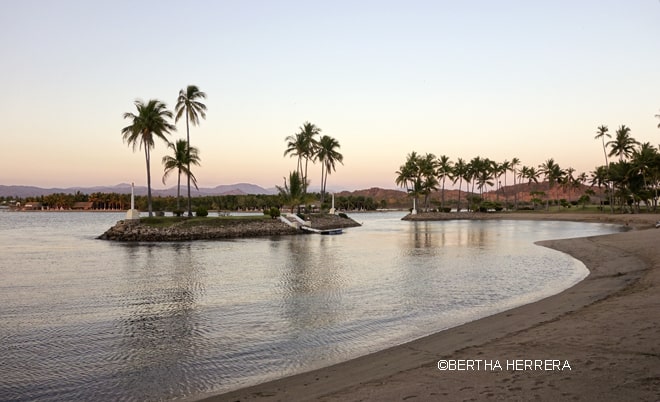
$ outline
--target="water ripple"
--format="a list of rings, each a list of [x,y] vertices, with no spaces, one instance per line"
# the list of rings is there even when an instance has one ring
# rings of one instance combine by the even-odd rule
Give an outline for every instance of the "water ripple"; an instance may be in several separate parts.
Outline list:
[[[610,226],[544,222],[440,222],[412,224],[386,214],[360,216],[365,225],[338,236],[308,236],[234,241],[128,245],[93,240],[121,216],[102,214],[25,214],[2,214],[0,242],[7,247],[0,265],[0,400],[28,401],[95,400],[145,401],[178,399],[229,389],[345,360],[546,296],[580,280],[587,273],[583,266],[568,256],[530,244],[533,240],[610,232],[618,229]]]

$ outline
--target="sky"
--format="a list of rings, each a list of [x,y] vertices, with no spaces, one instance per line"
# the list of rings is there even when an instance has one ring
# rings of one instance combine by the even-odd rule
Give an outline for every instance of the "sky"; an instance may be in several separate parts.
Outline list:
[[[146,186],[145,155],[122,142],[121,129],[131,123],[122,114],[135,111],[134,100],[159,99],[173,110],[179,90],[193,83],[206,93],[207,118],[190,131],[191,144],[199,148],[202,165],[193,170],[201,187],[247,182],[267,188],[283,184],[283,177],[296,168],[296,158],[284,157],[286,139],[308,120],[339,141],[345,162],[328,178],[329,189],[395,188],[395,173],[411,151],[467,159],[480,156],[500,162],[517,157],[526,166],[537,166],[552,157],[561,167],[587,173],[605,162],[600,141],[593,140],[598,126],[607,125],[612,133],[624,123],[637,141],[660,145],[660,57],[660,0],[460,1],[287,1],[145,1],[0,0],[0,130],[2,134],[0,184],[54,187],[109,185],[128,182]],[[152,187],[158,189],[176,185],[175,175],[163,186],[161,157],[170,152],[162,142],[152,152]],[[319,186],[321,170],[319,164],[310,167],[311,187]],[[170,140],[185,138],[185,122],[180,120]]]

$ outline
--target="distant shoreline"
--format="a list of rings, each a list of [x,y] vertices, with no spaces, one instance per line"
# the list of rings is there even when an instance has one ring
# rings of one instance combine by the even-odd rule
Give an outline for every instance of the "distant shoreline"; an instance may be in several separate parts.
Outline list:
[[[434,212],[411,214],[406,215],[402,220],[411,221],[439,221],[462,220],[529,220],[560,221],[569,221],[589,223],[601,223],[620,224],[625,227],[637,229],[646,229],[655,227],[655,223],[660,219],[660,214],[649,213],[631,214],[613,214],[605,212],[601,213],[585,212],[553,212],[531,211],[529,212],[502,212],[484,213],[478,212],[454,213],[440,213]]]

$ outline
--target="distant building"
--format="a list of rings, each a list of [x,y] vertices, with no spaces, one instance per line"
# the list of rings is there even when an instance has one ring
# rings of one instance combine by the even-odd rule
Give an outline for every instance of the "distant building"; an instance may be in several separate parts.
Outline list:
[[[75,202],[72,207],[73,210],[91,210],[93,206],[93,202]]]
[[[22,209],[25,210],[41,210],[42,208],[42,203],[40,202],[35,202],[29,201],[27,202],[26,202]]]

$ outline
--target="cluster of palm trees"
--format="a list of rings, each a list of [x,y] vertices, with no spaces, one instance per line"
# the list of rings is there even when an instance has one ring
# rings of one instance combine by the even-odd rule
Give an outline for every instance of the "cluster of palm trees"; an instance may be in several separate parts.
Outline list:
[[[315,163],[317,160],[321,165],[321,186],[320,195],[322,204],[325,200],[328,174],[336,170],[336,162],[343,164],[343,155],[339,152],[340,144],[335,138],[327,135],[321,135],[321,129],[310,122],[305,122],[296,133],[285,138],[287,148],[284,152],[284,156],[297,157],[297,167],[295,171],[290,173],[288,184],[286,179],[283,187],[278,187],[281,193],[292,198],[289,202],[299,202],[304,203],[310,181],[308,177],[308,168],[309,162]]]
[[[657,191],[660,184],[660,150],[648,142],[640,143],[631,136],[631,129],[623,124],[616,131],[613,140],[605,142],[605,138],[612,138],[606,125],[602,125],[597,128],[595,139],[601,139],[604,154],[605,164],[597,167],[592,173],[592,184],[600,187],[604,186],[608,192],[610,200],[611,210],[617,205],[620,211],[625,212],[634,205],[639,212],[642,201],[650,209],[656,210],[658,196]],[[612,157],[617,157],[618,161],[612,162],[608,159]],[[660,118],[660,114],[655,116]]]
[[[497,201],[503,195],[505,205],[509,205],[508,194],[505,190],[508,184],[509,172],[515,185],[517,178],[520,183],[526,180],[528,184],[537,183],[542,176],[548,181],[551,188],[557,185],[569,190],[578,187],[587,180],[586,174],[574,175],[574,168],[563,169],[551,158],[537,167],[530,166],[521,166],[521,161],[517,157],[499,163],[488,158],[474,157],[468,162],[459,157],[454,163],[445,154],[438,157],[431,153],[421,155],[416,152],[411,152],[407,157],[406,161],[396,173],[395,183],[399,186],[404,188],[415,201],[415,205],[425,210],[429,210],[429,196],[434,192],[440,190],[440,208],[446,212],[444,192],[448,181],[454,184],[458,184],[458,197],[457,210],[461,211],[461,194],[465,182],[465,193],[475,195],[475,186],[480,197],[472,197],[473,205],[468,200],[467,209],[475,209],[482,200],[484,191],[495,188]],[[514,195],[513,209],[518,209],[517,191]],[[418,203],[420,196],[423,196],[422,204]]]
[[[178,195],[180,190],[180,174],[186,175],[188,180],[188,216],[192,216],[192,210],[190,189],[191,179],[196,186],[196,179],[192,173],[189,165],[199,165],[200,161],[198,149],[190,146],[189,125],[199,125],[200,119],[206,119],[206,107],[200,100],[206,98],[206,94],[193,84],[184,89],[180,89],[174,112],[168,110],[165,103],[156,99],[152,99],[146,102],[138,99],[134,103],[138,113],[127,112],[122,116],[132,122],[121,130],[123,140],[135,150],[144,148],[147,174],[147,199],[149,216],[153,216],[151,185],[151,151],[155,146],[156,138],[164,141],[174,152],[173,156],[167,156],[162,159],[165,166],[164,182],[171,171],[177,168],[179,177],[178,186]],[[186,140],[179,140],[172,144],[166,137],[176,130],[176,126],[170,122],[173,118],[175,124],[184,114],[186,119]]]
[[[516,158],[499,163],[486,158],[476,157],[467,162],[459,157],[454,163],[445,155],[438,157],[431,153],[422,155],[415,152],[408,154],[405,162],[396,173],[395,183],[406,190],[415,201],[415,205],[428,210],[429,196],[438,189],[441,193],[440,203],[441,209],[446,211],[444,192],[448,180],[454,184],[458,183],[458,201],[457,210],[461,211],[461,193],[464,182],[466,193],[474,195],[476,186],[479,196],[472,198],[480,203],[485,189],[496,189],[496,197],[504,196],[505,205],[510,206],[506,190],[508,173],[512,173],[514,187],[517,182],[538,183],[540,178],[547,183],[550,190],[555,189],[555,203],[559,205],[559,188],[568,193],[569,203],[571,199],[571,192],[586,184],[605,188],[610,199],[611,211],[617,206],[622,213],[634,204],[639,212],[641,202],[656,210],[658,196],[657,191],[660,184],[660,150],[647,142],[641,144],[631,136],[631,129],[623,124],[618,128],[614,139],[606,142],[605,138],[611,138],[607,126],[602,125],[598,127],[595,139],[601,139],[606,165],[596,167],[589,177],[584,172],[579,174],[571,167],[563,169],[551,157],[537,167],[520,165],[520,160]],[[514,192],[513,208],[518,209],[517,192]],[[609,157],[618,157],[618,162],[610,162]],[[549,208],[549,196],[546,200],[546,208]],[[468,210],[476,206],[468,204]],[[423,195],[423,201],[421,206],[419,200]]]

